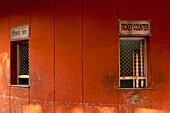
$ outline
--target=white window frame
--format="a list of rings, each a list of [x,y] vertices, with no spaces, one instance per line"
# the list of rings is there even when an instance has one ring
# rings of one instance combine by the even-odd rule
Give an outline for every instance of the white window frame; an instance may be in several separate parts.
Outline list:
[[[146,86],[141,88],[147,88],[147,82],[148,84],[147,77],[147,44],[146,40],[147,42],[146,37],[119,37],[119,88],[123,88],[120,86],[120,80],[130,80],[131,79],[132,80],[133,78],[133,88],[135,89],[136,88],[140,88],[138,87],[134,87],[134,80],[137,79],[137,80],[140,79],[145,79],[146,84],[145,82]],[[138,76],[140,77],[134,76],[130,76],[124,77],[126,76],[121,77],[120,74],[120,40],[144,40],[144,76]]]

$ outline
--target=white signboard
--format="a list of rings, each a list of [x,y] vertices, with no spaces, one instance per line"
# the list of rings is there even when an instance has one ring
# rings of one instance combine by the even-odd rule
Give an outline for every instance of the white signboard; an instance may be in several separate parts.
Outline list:
[[[119,19],[118,22],[118,35],[121,36],[131,35],[135,36],[133,35],[138,36],[150,36],[151,34],[151,20],[149,19]]]
[[[14,40],[23,39],[29,39],[29,24],[24,24],[26,25],[15,26],[10,28],[10,40]]]

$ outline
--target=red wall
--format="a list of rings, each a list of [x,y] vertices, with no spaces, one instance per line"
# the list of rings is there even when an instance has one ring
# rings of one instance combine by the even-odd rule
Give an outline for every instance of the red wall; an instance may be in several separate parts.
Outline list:
[[[3,0],[3,1],[1,0],[0,3],[1,7],[0,8],[0,44],[1,42],[0,47],[0,111],[1,113],[5,113],[9,111],[9,88],[8,86],[10,74],[10,53],[9,49],[10,45],[9,38],[9,1]]]
[[[74,2],[71,0],[56,0],[55,3],[55,107],[56,113],[67,113],[71,112],[73,113],[77,111],[82,111],[83,107],[82,104],[83,100],[82,93],[83,95],[82,88],[82,1],[78,0],[74,0]]]
[[[40,106],[41,110],[42,111],[46,113],[54,112],[54,103],[53,105],[54,97],[54,1],[52,0],[35,0],[31,1],[31,18],[30,23],[31,27],[31,36],[29,41],[30,51],[30,100],[30,104],[34,106],[36,105]],[[33,109],[31,113],[34,113]]]
[[[85,112],[93,113],[98,112],[103,112],[104,109],[108,109],[108,111],[112,110],[110,111],[118,112],[118,100],[117,96],[118,94],[117,90],[118,86],[118,47],[117,24],[117,1],[110,0],[104,1],[106,0],[85,0],[84,2],[84,6],[83,31],[83,62],[84,92]]]
[[[8,28],[8,33],[9,31],[10,29],[9,27],[18,26],[16,25],[28,24],[30,21],[30,1],[28,0],[22,1],[24,0],[18,0],[17,2],[14,0],[10,0],[8,5],[7,5],[9,8],[9,12],[6,13],[9,14],[9,19],[8,23],[9,25]],[[11,110],[11,113],[21,112],[23,111],[23,107],[24,105],[28,105],[29,103],[29,90],[31,89],[27,88],[15,87],[11,87],[7,86],[9,87],[9,106],[8,104],[9,108],[9,113]],[[8,35],[8,37],[7,38],[10,44],[9,37],[10,39],[9,34],[9,32]],[[5,45],[5,47],[11,48],[10,47],[10,46]],[[10,82],[8,82],[8,84],[9,86]],[[10,50],[11,49],[7,50],[10,51]],[[12,55],[11,57],[13,57]]]
[[[169,4],[168,0],[143,0],[141,1],[133,0],[73,0],[47,0],[0,0],[0,74],[0,113],[84,113],[157,113],[170,113],[170,83],[169,58],[170,54],[169,31]],[[154,89],[119,89],[119,38],[117,34],[117,20],[120,19],[152,19],[152,33],[151,37],[147,37],[148,45],[148,64],[147,68],[148,76],[148,87]],[[10,55],[10,39],[9,32],[11,27],[25,24],[30,24],[29,55],[29,59],[30,87],[28,88],[9,86],[10,82]]]
[[[153,22],[152,20],[153,28],[153,34],[151,38],[151,63],[152,69],[151,73],[153,77],[152,76],[153,85],[155,89],[154,91],[153,89],[153,95],[152,104],[153,108],[158,109],[165,109],[165,111],[169,111],[170,112],[170,71],[170,66],[169,64],[170,60],[169,55],[170,57],[170,41],[169,36],[170,38],[169,27],[169,20],[170,14],[169,14],[166,12],[170,10],[170,8],[167,1],[162,1],[160,4],[159,0],[154,0],[156,1],[153,1],[152,11],[152,16]]]

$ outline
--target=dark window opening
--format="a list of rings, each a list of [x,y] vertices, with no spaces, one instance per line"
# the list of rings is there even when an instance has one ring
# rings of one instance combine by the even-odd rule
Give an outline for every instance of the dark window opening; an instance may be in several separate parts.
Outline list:
[[[11,84],[16,85],[16,84],[19,85],[24,84],[28,85],[29,83],[29,46],[28,41],[18,41],[16,42],[11,42]]]

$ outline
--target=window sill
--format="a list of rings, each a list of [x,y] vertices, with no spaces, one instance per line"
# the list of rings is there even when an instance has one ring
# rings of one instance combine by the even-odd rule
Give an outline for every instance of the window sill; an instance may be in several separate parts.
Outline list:
[[[9,87],[18,87],[29,88],[31,86],[27,85],[9,85]]]
[[[117,88],[120,90],[137,90],[135,89],[140,90],[154,90],[154,88]]]

